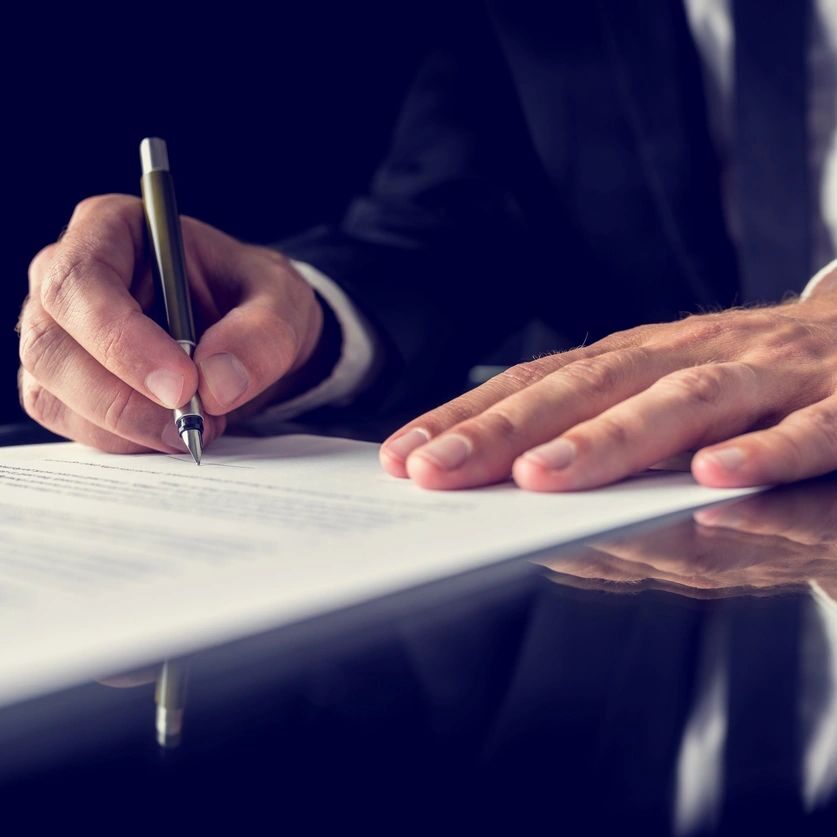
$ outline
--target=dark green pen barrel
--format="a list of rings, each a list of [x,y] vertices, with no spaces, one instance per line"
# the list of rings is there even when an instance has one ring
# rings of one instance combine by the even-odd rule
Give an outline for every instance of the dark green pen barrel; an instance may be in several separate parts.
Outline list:
[[[141,186],[152,254],[153,268],[158,277],[163,294],[170,334],[177,341],[195,342],[195,334],[180,226],[171,174],[164,170],[155,170],[142,175]]]

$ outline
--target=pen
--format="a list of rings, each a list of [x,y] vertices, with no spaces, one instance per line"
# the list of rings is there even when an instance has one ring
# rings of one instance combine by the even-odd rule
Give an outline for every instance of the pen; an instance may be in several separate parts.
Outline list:
[[[141,187],[146,220],[153,256],[152,261],[153,269],[158,276],[163,295],[169,332],[191,359],[196,345],[194,324],[185,265],[184,251],[172,177],[170,172],[166,142],[158,138],[144,138],[139,145],[142,170]],[[204,417],[199,397],[196,393],[189,402],[174,410],[174,420],[177,431],[196,463],[200,464],[203,447]]]
[[[170,749],[178,746],[181,738],[187,679],[187,660],[165,660],[162,665],[157,677],[155,694],[156,712],[156,736],[159,745],[165,749]]]

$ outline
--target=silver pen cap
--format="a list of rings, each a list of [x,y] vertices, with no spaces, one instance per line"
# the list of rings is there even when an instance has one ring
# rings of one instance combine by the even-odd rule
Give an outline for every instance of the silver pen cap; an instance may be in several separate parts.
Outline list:
[[[142,139],[140,146],[140,154],[142,173],[146,174],[152,171],[169,171],[169,162],[166,142],[159,138],[151,137]]]

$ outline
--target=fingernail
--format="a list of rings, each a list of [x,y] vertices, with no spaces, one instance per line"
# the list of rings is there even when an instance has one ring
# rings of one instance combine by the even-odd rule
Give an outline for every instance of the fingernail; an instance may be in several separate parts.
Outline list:
[[[181,406],[184,381],[183,376],[163,369],[158,369],[149,373],[145,380],[146,387],[165,407],[174,408]]]
[[[700,509],[693,512],[693,518],[698,524],[711,526],[717,518],[717,511],[714,507],[707,509]]]
[[[168,421],[165,426],[161,435],[163,443],[177,450],[185,449],[183,441],[177,432],[176,426],[172,421]]]
[[[451,434],[439,438],[429,443],[422,448],[417,455],[425,458],[442,470],[452,470],[462,465],[471,453],[472,447],[470,440],[460,434]]]
[[[553,470],[561,470],[570,465],[576,457],[577,450],[575,444],[566,439],[558,439],[533,449],[524,454],[523,458],[540,466]]]
[[[430,434],[425,430],[421,428],[414,428],[400,437],[388,443],[385,447],[385,451],[389,454],[401,460],[405,460],[410,453],[418,447],[426,443],[430,438]]]
[[[243,364],[232,353],[218,353],[207,358],[198,365],[204,382],[212,395],[221,406],[227,406],[237,400],[247,388],[250,379]]]
[[[701,509],[694,512],[693,517],[700,525],[710,527],[714,526],[731,528],[735,526],[741,522],[741,515],[734,510],[724,506],[720,507],[711,507],[707,509]]]
[[[700,454],[700,459],[717,465],[726,470],[735,470],[743,463],[746,457],[745,452],[742,448],[735,446],[723,448]]]

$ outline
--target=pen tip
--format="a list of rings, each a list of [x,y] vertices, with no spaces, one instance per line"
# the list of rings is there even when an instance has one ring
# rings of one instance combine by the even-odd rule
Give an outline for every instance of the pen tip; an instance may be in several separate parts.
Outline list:
[[[203,451],[202,448],[202,435],[200,431],[196,429],[186,429],[181,435],[186,446],[193,458],[196,464],[200,466]]]

